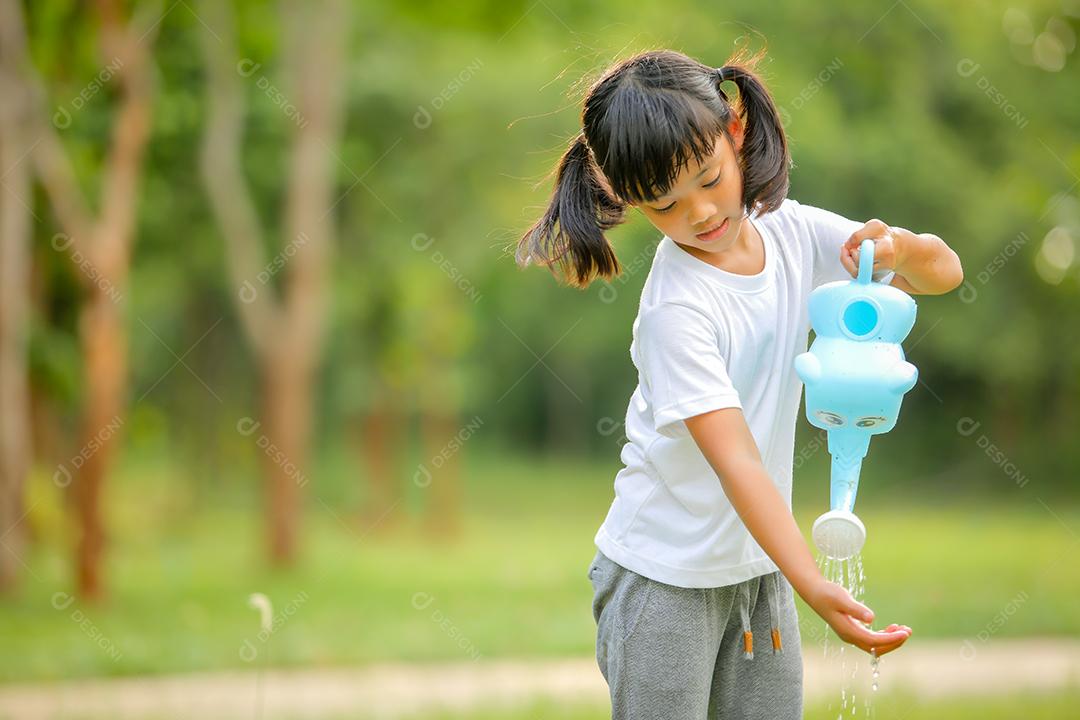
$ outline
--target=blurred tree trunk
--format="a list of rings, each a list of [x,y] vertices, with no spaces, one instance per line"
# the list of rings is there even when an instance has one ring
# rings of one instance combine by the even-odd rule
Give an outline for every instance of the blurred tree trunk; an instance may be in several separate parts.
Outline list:
[[[357,424],[358,428],[355,446],[363,449],[362,461],[366,461],[370,495],[366,503],[361,523],[364,531],[386,532],[401,520],[401,514],[398,510],[404,501],[405,477],[401,461],[408,427],[407,415],[403,410],[405,402],[400,393],[386,388],[375,389],[375,395],[367,412]]]
[[[463,423],[461,410],[465,389],[462,359],[470,344],[473,331],[471,318],[465,309],[460,292],[444,283],[428,281],[415,290],[426,300],[415,304],[420,314],[411,325],[417,335],[413,337],[420,359],[415,385],[419,390],[417,404],[420,415],[420,436],[427,476],[425,512],[425,528],[435,538],[446,540],[458,535],[461,529],[462,479],[461,466],[462,454],[473,435],[482,429],[483,419],[475,418]]]
[[[437,468],[432,466],[432,476],[428,490],[429,496],[425,514],[425,526],[429,534],[438,539],[448,539],[458,535],[461,528],[460,518],[461,504],[461,459],[459,443],[467,442],[467,438],[459,439],[464,437],[459,415],[452,404],[445,404],[437,407],[429,403],[420,418],[420,430],[425,456],[433,465],[437,462]]]
[[[283,3],[283,66],[291,81],[284,83],[298,117],[291,118],[292,138],[284,213],[284,241],[291,250],[279,293],[271,282],[259,282],[259,274],[270,267],[264,257],[262,227],[241,167],[246,82],[257,82],[258,66],[241,61],[235,47],[235,28],[230,3],[220,0],[204,0],[199,12],[216,32],[202,34],[209,81],[209,112],[202,150],[202,168],[212,208],[223,230],[240,320],[255,353],[261,385],[264,434],[279,453],[261,453],[267,489],[268,539],[271,561],[282,566],[296,557],[302,485],[306,482],[312,418],[312,388],[321,357],[328,296],[327,287],[334,232],[330,215],[335,204],[336,148],[340,143],[345,63],[346,3],[342,0],[306,3],[295,0]]]
[[[20,81],[20,65],[26,56],[25,38],[19,2],[4,0],[0,6],[0,161],[3,180],[0,190],[0,592],[11,592],[18,582],[25,536],[20,526],[24,513],[24,489],[30,461],[28,347],[29,296],[32,186],[31,181],[31,163],[22,161],[32,141],[28,119],[30,96],[25,84]]]
[[[120,436],[116,429],[122,422],[127,376],[127,338],[123,310],[136,219],[138,184],[144,151],[149,138],[153,90],[150,48],[160,15],[158,4],[146,5],[139,17],[124,25],[119,5],[115,0],[98,0],[96,5],[100,19],[100,46],[103,58],[117,69],[120,98],[112,129],[111,143],[102,171],[100,208],[96,216],[91,212],[78,185],[71,162],[44,109],[47,98],[23,48],[22,80],[29,93],[35,94],[33,158],[39,176],[64,233],[53,239],[54,248],[71,256],[86,290],[79,312],[79,337],[84,364],[85,386],[78,452],[86,461],[75,470],[71,485],[79,531],[76,552],[76,585],[80,594],[89,599],[99,598],[105,590],[101,570],[105,534],[101,514],[102,489]],[[2,0],[9,5],[4,13],[13,19],[19,13],[17,0]],[[20,16],[14,30],[25,40],[25,26]]]

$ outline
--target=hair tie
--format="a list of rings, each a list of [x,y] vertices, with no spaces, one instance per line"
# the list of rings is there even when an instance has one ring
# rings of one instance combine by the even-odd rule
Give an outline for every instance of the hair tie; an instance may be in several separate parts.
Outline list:
[[[731,66],[724,66],[716,70],[720,82],[728,81],[729,80],[733,81],[737,71],[735,67]]]

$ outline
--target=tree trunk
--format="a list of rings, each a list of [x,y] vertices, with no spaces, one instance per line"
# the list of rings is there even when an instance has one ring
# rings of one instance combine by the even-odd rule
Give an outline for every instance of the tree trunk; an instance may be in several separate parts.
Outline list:
[[[211,205],[223,231],[238,313],[260,369],[264,432],[263,465],[267,490],[267,529],[270,559],[279,566],[291,563],[296,556],[300,517],[301,487],[306,481],[315,376],[321,358],[334,234],[332,217],[337,161],[334,149],[341,143],[347,6],[343,0],[326,0],[316,6],[294,0],[282,4],[285,52],[282,66],[292,73],[292,82],[283,83],[302,121],[293,125],[283,217],[284,241],[291,251],[279,294],[272,283],[251,284],[266,267],[261,222],[242,168],[245,78],[237,69],[234,20],[229,3],[206,0],[198,8],[219,33],[204,37],[209,93],[209,109],[200,161]]]
[[[101,568],[104,545],[104,532],[101,511],[103,488],[122,422],[126,376],[126,334],[124,326],[123,298],[134,239],[142,161],[150,133],[153,87],[149,53],[161,17],[154,3],[140,6],[137,18],[124,25],[119,1],[98,0],[100,50],[104,57],[122,60],[117,78],[121,91],[111,130],[111,141],[100,173],[101,197],[98,211],[92,211],[81,190],[72,163],[43,106],[46,96],[23,45],[20,61],[20,82],[34,98],[33,118],[36,139],[30,147],[38,175],[63,231],[63,246],[55,249],[92,264],[93,276],[80,263],[76,271],[87,291],[79,316],[79,334],[84,363],[84,398],[80,432],[81,446],[75,454],[71,491],[80,528],[75,553],[77,589],[85,598],[96,599],[105,594]],[[4,0],[5,16],[19,21],[10,23],[24,39],[25,31],[18,2]]]
[[[0,593],[13,590],[19,578],[25,537],[21,525],[24,514],[23,493],[30,460],[28,362],[27,364],[31,225],[28,203],[32,202],[30,163],[24,161],[25,148],[29,146],[27,117],[28,93],[18,79],[16,65],[21,54],[14,44],[20,40],[10,24],[22,20],[6,4],[0,17],[0,70],[0,168],[5,173],[0,189]]]
[[[112,458],[119,443],[118,427],[122,422],[126,377],[127,339],[120,308],[104,290],[98,289],[87,297],[80,311],[79,329],[86,385],[79,456],[83,461],[71,487],[79,520],[79,535],[76,551],[76,574],[78,591],[85,599],[98,600],[104,595],[104,584],[101,570],[105,540],[104,523],[102,517],[102,491]]]
[[[401,400],[384,391],[380,392],[373,405],[360,422],[360,435],[355,445],[363,450],[363,459],[368,467],[367,477],[370,494],[366,502],[361,521],[363,531],[384,532],[390,529],[400,521],[405,484],[410,480],[403,471],[401,458],[407,426],[405,414],[399,409]]]
[[[264,434],[272,450],[265,448],[262,457],[266,484],[268,515],[267,531],[271,561],[277,565],[289,565],[296,559],[302,498],[301,488],[306,487],[311,425],[311,391],[312,375],[302,358],[282,348],[268,354],[263,363]]]
[[[461,447],[467,440],[458,417],[447,408],[443,410],[431,410],[424,412],[421,418],[421,433],[425,461],[431,474],[430,483],[427,488],[428,500],[425,513],[427,530],[432,536],[442,539],[449,539],[460,533],[461,475],[460,471]]]

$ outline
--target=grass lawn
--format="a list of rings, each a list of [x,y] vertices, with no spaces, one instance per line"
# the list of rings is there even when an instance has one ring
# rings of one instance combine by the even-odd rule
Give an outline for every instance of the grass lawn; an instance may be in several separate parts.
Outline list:
[[[1074,718],[1080,701],[1080,690],[1046,695],[1020,695],[989,699],[966,697],[943,700],[919,700],[908,696],[884,694],[874,699],[869,716],[878,720],[1014,720],[1019,717],[1028,720],[1041,720]],[[466,714],[424,715],[429,720],[608,720],[611,711],[604,707],[564,707],[548,704],[538,704],[520,711],[497,709],[486,712],[471,712]],[[805,720],[835,720],[839,710],[838,702],[831,708],[825,705],[806,707],[804,715]],[[856,714],[851,717],[863,719],[868,717],[864,704],[859,699]]]
[[[57,610],[54,593],[70,590],[67,550],[53,498],[38,491],[33,516],[42,538],[26,557],[31,570],[21,596],[0,602],[0,680],[24,680],[250,667],[250,657],[282,666],[342,665],[385,660],[469,660],[473,658],[587,656],[593,652],[594,629],[586,570],[594,551],[591,540],[610,500],[612,464],[477,457],[468,458],[464,529],[458,541],[433,543],[409,520],[394,528],[365,528],[347,491],[315,497],[317,482],[310,485],[303,560],[294,571],[272,571],[263,564],[259,503],[235,499],[195,504],[176,500],[171,482],[128,470],[115,484],[110,497],[109,602],[97,607],[75,603]],[[995,636],[1080,635],[1080,567],[1073,559],[1078,545],[1063,522],[1080,529],[1080,507],[1054,504],[1055,518],[1033,498],[1018,494],[1021,503],[925,503],[865,496],[858,509],[870,532],[864,557],[868,602],[881,621],[908,623],[920,637],[972,637],[994,624]],[[263,592],[275,602],[275,630],[268,640],[259,639],[258,614],[246,604],[252,592]],[[797,518],[805,529],[823,508],[797,495]],[[1021,592],[1025,598],[1002,624],[994,620]],[[805,627],[824,626],[802,606]]]

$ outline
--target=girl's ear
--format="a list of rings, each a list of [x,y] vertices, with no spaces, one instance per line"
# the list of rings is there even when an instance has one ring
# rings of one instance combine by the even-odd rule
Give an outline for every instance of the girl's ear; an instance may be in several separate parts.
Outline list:
[[[732,139],[733,144],[736,154],[740,153],[742,148],[744,137],[744,125],[738,118],[734,118],[729,124],[727,129],[729,134]]]

